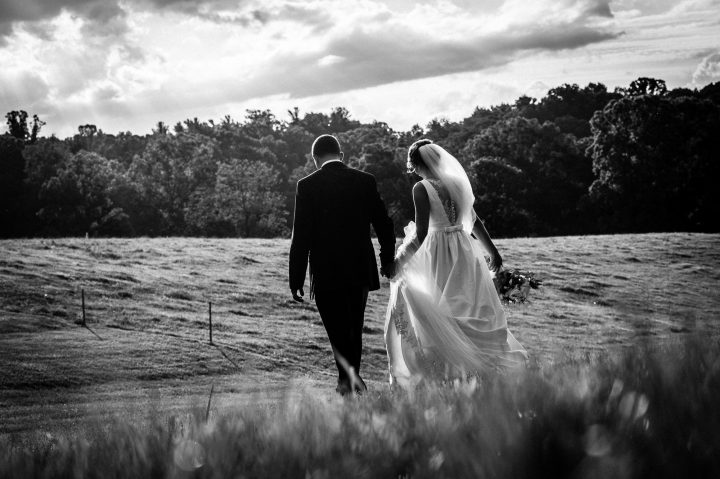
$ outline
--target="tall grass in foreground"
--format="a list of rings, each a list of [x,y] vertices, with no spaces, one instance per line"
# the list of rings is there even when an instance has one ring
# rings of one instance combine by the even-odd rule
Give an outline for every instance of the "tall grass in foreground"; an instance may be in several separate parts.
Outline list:
[[[359,399],[329,401],[308,393],[288,394],[286,400],[273,407],[247,406],[230,413],[205,417],[206,411],[200,407],[186,424],[160,417],[146,425],[116,423],[91,427],[83,437],[61,438],[33,448],[8,441],[0,447],[0,477],[129,477],[196,477],[200,478],[263,477],[339,478],[428,477],[518,478],[529,477],[654,477],[720,477],[720,343],[712,340],[694,339],[681,345],[631,348],[618,357],[566,358],[553,364],[535,365],[518,374],[423,387],[411,394],[390,391],[372,392]]]

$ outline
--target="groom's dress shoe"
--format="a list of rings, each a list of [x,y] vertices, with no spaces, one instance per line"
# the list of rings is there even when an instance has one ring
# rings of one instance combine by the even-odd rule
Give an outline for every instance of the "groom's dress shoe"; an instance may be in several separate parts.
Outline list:
[[[344,382],[339,382],[336,388],[336,392],[343,396],[345,396],[351,393],[351,388],[349,383],[342,381]]]
[[[368,388],[363,380],[360,376],[356,376],[355,388],[355,392],[359,394],[362,394],[367,391]]]
[[[367,387],[364,381],[358,375],[352,385],[350,381],[345,381],[339,382],[336,388],[336,392],[343,396],[346,396],[353,393],[362,394],[367,391]]]

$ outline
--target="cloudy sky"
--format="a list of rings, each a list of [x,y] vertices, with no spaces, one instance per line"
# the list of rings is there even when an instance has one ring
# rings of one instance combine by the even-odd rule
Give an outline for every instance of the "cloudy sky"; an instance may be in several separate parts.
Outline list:
[[[328,111],[335,106],[346,106],[357,119],[385,121],[398,130],[439,117],[459,119],[469,115],[476,105],[486,106],[514,100],[520,95],[542,96],[548,88],[564,83],[602,82],[610,87],[625,86],[640,75],[666,79],[669,86],[699,87],[720,79],[720,0],[445,0],[420,2],[393,0],[0,0],[0,112],[23,108],[48,122],[44,132],[67,137],[81,124],[92,123],[107,132],[126,130],[145,134],[160,120],[171,124],[189,117],[218,119],[227,114],[242,119],[246,108],[270,108],[282,119],[293,105],[304,111]]]

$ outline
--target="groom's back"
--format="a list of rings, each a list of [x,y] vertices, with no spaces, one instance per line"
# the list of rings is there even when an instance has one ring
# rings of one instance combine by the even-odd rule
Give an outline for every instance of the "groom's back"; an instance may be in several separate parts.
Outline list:
[[[379,288],[379,278],[370,233],[370,225],[374,226],[383,246],[383,252],[394,249],[394,235],[392,223],[378,194],[375,178],[369,174],[349,167],[339,162],[332,162],[298,182],[298,202],[304,201],[301,222],[297,217],[299,213],[296,204],[296,220],[293,235],[293,248],[297,240],[301,244],[307,242],[310,260],[310,267],[315,289],[331,289],[342,288],[349,284],[366,286],[371,290]],[[306,274],[303,265],[302,278]],[[293,253],[291,248],[291,264]]]
[[[340,163],[328,165],[306,178],[313,193],[315,210],[314,210],[316,222],[315,227],[317,233],[323,232],[323,235],[318,234],[318,240],[324,237],[344,238],[351,232],[337,227],[344,226],[353,230],[366,232],[369,239],[370,223],[370,218],[367,198],[369,191],[373,184],[373,179],[371,175],[346,166]]]

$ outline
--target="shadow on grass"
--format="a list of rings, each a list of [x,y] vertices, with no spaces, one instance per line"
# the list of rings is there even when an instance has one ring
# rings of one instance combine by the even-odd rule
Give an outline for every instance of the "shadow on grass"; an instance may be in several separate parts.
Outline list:
[[[218,350],[224,358],[228,360],[234,366],[240,371],[242,370],[239,364],[232,359],[223,349],[220,345],[214,342],[213,343],[209,343]]]
[[[92,329],[86,324],[82,325],[81,323],[81,326],[89,331],[96,337],[100,340],[104,340],[99,334]]]

